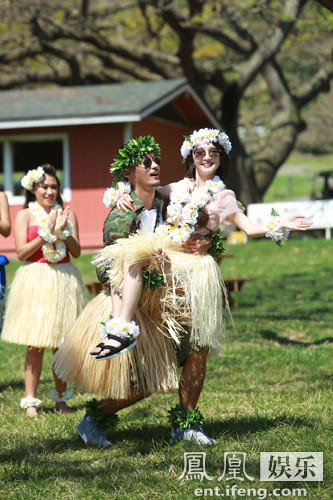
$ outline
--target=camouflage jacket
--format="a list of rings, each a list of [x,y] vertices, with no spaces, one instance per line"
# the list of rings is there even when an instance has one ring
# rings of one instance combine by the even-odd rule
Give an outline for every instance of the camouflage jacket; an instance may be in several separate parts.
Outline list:
[[[127,238],[130,234],[134,234],[140,227],[140,221],[145,209],[145,207],[135,192],[131,192],[130,196],[132,197],[134,211],[130,210],[126,212],[124,210],[113,208],[109,213],[105,220],[103,228],[103,240],[104,246],[112,244],[119,238]],[[163,215],[167,205],[167,200],[160,194],[156,191],[152,209],[156,207],[157,213],[157,220],[163,221]],[[107,281],[106,277],[97,270],[98,279],[103,282]]]

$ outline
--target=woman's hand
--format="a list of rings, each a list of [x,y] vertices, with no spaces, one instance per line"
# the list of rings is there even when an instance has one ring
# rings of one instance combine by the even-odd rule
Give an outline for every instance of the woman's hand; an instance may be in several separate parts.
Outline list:
[[[51,234],[54,234],[54,232],[56,224],[57,217],[57,213],[56,211],[52,211],[48,216],[48,228]]]
[[[219,216],[217,212],[215,211],[210,211],[208,210],[207,212],[209,217],[208,222],[206,226],[206,228],[212,231],[216,231],[219,228],[220,222]]]
[[[123,211],[128,212],[128,210],[134,211],[133,204],[133,200],[129,194],[125,193],[119,198],[116,204],[117,208],[120,209],[125,210]]]
[[[313,223],[313,221],[305,219],[303,215],[293,215],[281,220],[279,226],[282,228],[286,228],[292,230],[304,231],[308,229]]]
[[[67,224],[68,218],[69,220],[70,211],[70,207],[68,206],[63,210],[59,210],[58,219],[58,225],[60,230],[63,231],[65,228]]]

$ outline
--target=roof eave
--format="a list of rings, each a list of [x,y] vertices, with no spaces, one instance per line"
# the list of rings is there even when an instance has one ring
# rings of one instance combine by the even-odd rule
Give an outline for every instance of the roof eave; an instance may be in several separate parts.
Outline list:
[[[172,100],[180,96],[181,94],[186,92],[190,94],[191,96],[202,110],[203,110],[207,117],[216,128],[220,128],[220,125],[208,108],[187,82],[185,82],[162,99],[160,99],[154,103],[143,110],[141,110],[141,119],[149,116]]]
[[[188,93],[194,100],[202,110],[209,120],[218,129],[220,125],[209,109],[188,83],[184,79],[178,86],[161,98],[157,98],[155,102],[135,113],[129,114],[114,114],[104,115],[82,116],[60,117],[26,119],[8,120],[0,121],[0,130],[31,128],[39,128],[96,124],[119,123],[124,123],[137,122],[151,115],[156,111],[164,106],[184,93]]]
[[[18,120],[4,121],[0,122],[0,130],[9,129],[36,128],[57,127],[63,126],[84,125],[97,124],[118,123],[122,123],[140,121],[142,117],[140,114],[136,114],[130,115],[126,114],[124,115],[110,115],[100,116],[78,117],[66,117],[42,119]]]

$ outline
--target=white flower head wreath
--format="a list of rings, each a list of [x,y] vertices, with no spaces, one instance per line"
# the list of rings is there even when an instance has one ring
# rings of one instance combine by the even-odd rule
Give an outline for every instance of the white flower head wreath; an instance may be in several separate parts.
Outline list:
[[[220,129],[214,129],[202,128],[201,130],[195,131],[189,136],[185,137],[185,139],[181,147],[181,154],[184,162],[188,156],[195,146],[199,144],[206,144],[216,142],[222,146],[228,155],[232,148],[228,135]]]
[[[40,166],[36,168],[38,169],[29,170],[26,175],[22,178],[21,183],[22,187],[26,189],[27,190],[32,191],[34,183],[36,183],[40,182],[43,178],[45,173],[43,167]]]

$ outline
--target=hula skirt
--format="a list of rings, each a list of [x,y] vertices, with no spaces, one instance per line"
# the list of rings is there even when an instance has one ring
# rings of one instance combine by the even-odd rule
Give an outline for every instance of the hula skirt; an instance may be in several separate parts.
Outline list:
[[[86,291],[79,271],[72,263],[52,264],[29,262],[24,262],[16,272],[10,288],[3,326],[2,339],[7,342],[42,348],[58,348],[73,326],[77,318],[87,303]]]
[[[223,298],[225,290],[219,267],[211,256],[197,256],[183,253],[178,244],[167,242],[154,233],[138,233],[125,239],[119,239],[116,243],[101,250],[94,262],[99,268],[107,270],[109,280],[115,290],[121,292],[124,276],[123,272],[125,263],[131,265],[141,263],[148,267],[154,262],[154,249],[163,248],[171,261],[171,270],[163,274],[167,285],[152,291],[144,287],[134,319],[141,329],[136,346],[116,357],[105,361],[97,361],[88,354],[101,340],[99,334],[100,324],[109,318],[112,311],[111,298],[109,292],[102,292],[90,302],[82,313],[65,341],[55,355],[53,365],[58,376],[66,382],[70,382],[87,391],[107,397],[125,399],[130,391],[151,393],[156,392],[166,392],[178,388],[176,348],[181,342],[185,325],[190,332],[191,343],[209,349],[210,354],[218,354],[224,330],[223,312]]]
[[[118,356],[109,360],[99,361],[91,357],[89,353],[101,340],[99,333],[101,323],[109,318],[112,312],[111,298],[108,290],[100,293],[92,300],[88,304],[79,317],[74,327],[53,358],[53,367],[59,378],[89,392],[96,394],[102,394],[107,397],[126,399],[130,391],[150,393],[171,391],[178,387],[177,366],[174,344],[169,337],[160,333],[153,319],[147,314],[139,310],[135,314],[134,319],[140,328],[140,334],[134,347]]]

